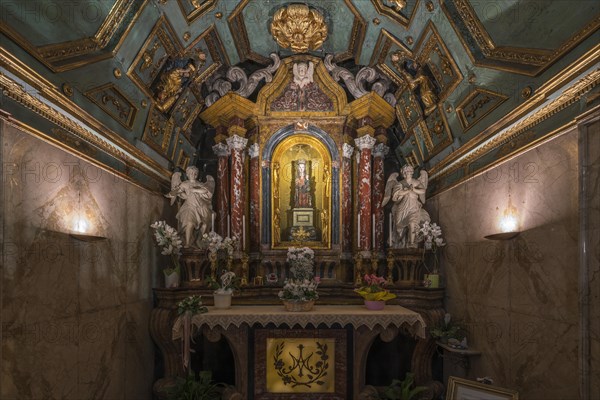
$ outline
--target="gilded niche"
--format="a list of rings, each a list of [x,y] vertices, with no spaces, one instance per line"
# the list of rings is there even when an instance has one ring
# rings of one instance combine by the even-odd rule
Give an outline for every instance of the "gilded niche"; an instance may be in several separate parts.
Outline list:
[[[271,26],[271,33],[278,45],[284,48],[290,48],[295,53],[303,53],[309,50],[315,50],[319,48],[327,38],[327,27],[321,14],[317,11],[303,4],[292,4],[279,10],[275,13]]]

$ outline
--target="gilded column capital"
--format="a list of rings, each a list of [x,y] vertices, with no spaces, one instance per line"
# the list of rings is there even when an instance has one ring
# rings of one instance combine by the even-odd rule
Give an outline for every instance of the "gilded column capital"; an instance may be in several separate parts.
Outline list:
[[[247,144],[248,143],[248,139],[241,137],[237,135],[234,135],[226,139],[226,141],[229,147],[229,149],[234,150],[243,150]]]
[[[382,143],[379,143],[374,147],[373,154],[374,157],[385,157],[389,152],[390,148],[386,145]]]
[[[219,157],[224,157],[229,155],[230,151],[229,152],[229,148],[226,143],[221,142],[212,147],[214,153]]]
[[[346,143],[344,143],[342,147],[343,155],[344,158],[351,158],[352,155],[354,151],[354,147]]]
[[[259,151],[260,149],[258,143],[255,143],[248,148],[248,152],[251,158],[254,158],[258,156],[259,155]]]
[[[357,147],[361,150],[372,149],[376,142],[375,138],[369,135],[365,135],[355,139],[355,143]]]

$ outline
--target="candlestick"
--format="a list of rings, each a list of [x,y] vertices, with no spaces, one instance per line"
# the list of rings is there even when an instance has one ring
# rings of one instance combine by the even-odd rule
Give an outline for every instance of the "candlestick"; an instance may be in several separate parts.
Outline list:
[[[371,248],[374,249],[375,249],[375,215],[373,212],[372,217],[372,241]]]
[[[243,215],[242,222],[242,250],[245,250],[245,231],[246,233],[245,226],[245,215]]]
[[[360,249],[361,247],[360,239],[361,235],[360,232],[361,234],[360,215],[361,217],[360,211],[357,217],[357,248]]]
[[[215,212],[212,212],[212,219],[211,232],[214,232],[215,218]]]
[[[230,237],[230,222],[231,218],[229,214],[228,213],[227,220],[227,237]]]
[[[392,246],[392,213],[390,213],[389,216],[389,233],[388,242],[390,249]]]

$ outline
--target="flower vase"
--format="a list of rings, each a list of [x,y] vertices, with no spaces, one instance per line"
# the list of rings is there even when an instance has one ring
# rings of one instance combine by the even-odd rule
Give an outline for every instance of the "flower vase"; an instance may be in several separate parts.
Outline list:
[[[282,300],[286,311],[293,312],[302,312],[311,311],[314,307],[315,300]]]
[[[439,288],[440,282],[440,275],[435,273],[433,274],[425,274],[425,280],[427,283],[426,287],[433,288]]]
[[[165,274],[165,287],[168,288],[175,288],[179,287],[180,281],[179,273],[175,272],[170,273],[172,274]]]
[[[214,292],[214,307],[217,309],[228,309],[231,307],[232,297],[232,293],[226,293]]]
[[[377,300],[364,300],[365,307],[369,310],[377,311],[382,310],[383,310],[385,305],[385,301]]]

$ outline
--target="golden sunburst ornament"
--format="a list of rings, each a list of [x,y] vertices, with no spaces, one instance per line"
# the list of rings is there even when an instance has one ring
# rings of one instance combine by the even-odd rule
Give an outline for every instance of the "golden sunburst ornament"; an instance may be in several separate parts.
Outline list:
[[[292,4],[279,10],[275,13],[271,27],[271,33],[278,45],[284,48],[290,48],[295,53],[301,53],[318,49],[327,38],[328,31],[322,15],[317,11],[303,4]]]

